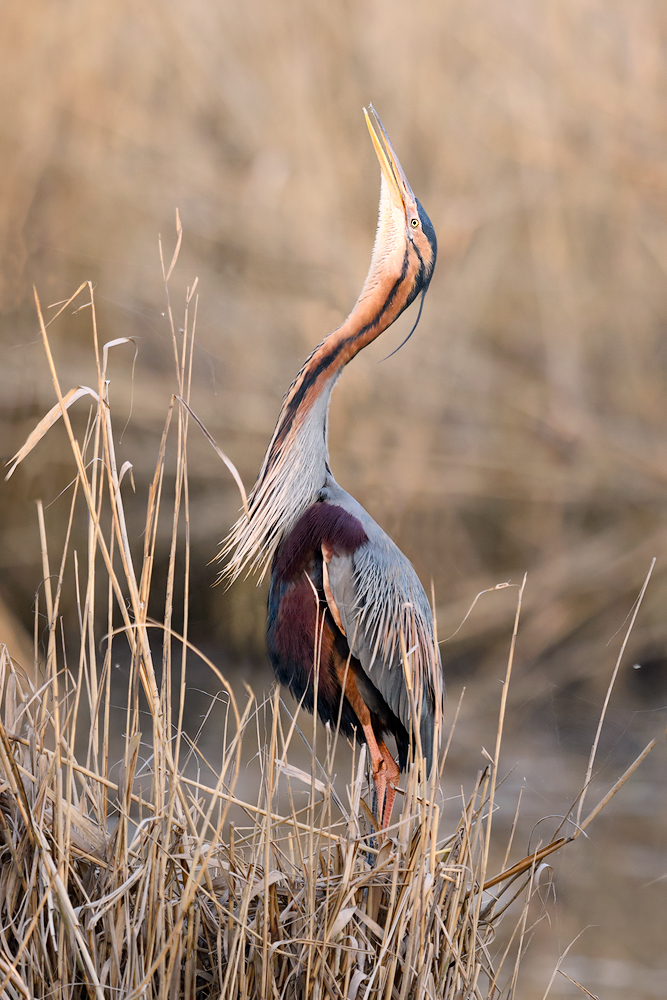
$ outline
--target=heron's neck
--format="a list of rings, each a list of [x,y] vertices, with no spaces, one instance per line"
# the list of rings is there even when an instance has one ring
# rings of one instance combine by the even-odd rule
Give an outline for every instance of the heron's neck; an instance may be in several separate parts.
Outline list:
[[[405,273],[402,269],[396,282],[376,282],[372,268],[354,309],[340,327],[328,335],[314,350],[305,362],[285,396],[274,434],[267,453],[268,460],[273,450],[278,448],[284,438],[312,417],[317,420],[326,428],[328,405],[332,389],[346,364],[388,328],[405,305]],[[322,400],[326,401],[324,410],[319,405]]]
[[[346,364],[364,347],[374,340],[393,320],[393,316],[384,314],[381,307],[385,297],[367,294],[368,280],[354,310],[341,326],[326,337],[309,356],[285,396],[276,426],[253,491],[251,508],[265,503],[269,493],[275,501],[277,483],[285,493],[284,512],[290,511],[282,523],[283,531],[288,531],[324,483],[328,468],[328,412],[332,391]]]
[[[306,361],[285,396],[277,424],[249,501],[250,517],[242,516],[236,523],[227,539],[222,554],[230,556],[225,573],[234,580],[245,568],[265,573],[281,540],[302,514],[317,498],[317,494],[331,475],[328,464],[327,427],[331,392],[344,367],[357,353],[380,335],[405,308],[413,284],[415,265],[409,262],[407,250],[400,247],[390,251],[378,249],[383,245],[376,240],[372,264],[361,294],[353,310],[343,324],[320,343]]]

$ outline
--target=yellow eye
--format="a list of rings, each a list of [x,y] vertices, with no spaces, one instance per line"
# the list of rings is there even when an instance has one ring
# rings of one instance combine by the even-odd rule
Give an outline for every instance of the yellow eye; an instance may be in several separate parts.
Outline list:
[[[411,219],[411,224],[413,228],[417,228],[419,225],[419,221],[416,217]]]

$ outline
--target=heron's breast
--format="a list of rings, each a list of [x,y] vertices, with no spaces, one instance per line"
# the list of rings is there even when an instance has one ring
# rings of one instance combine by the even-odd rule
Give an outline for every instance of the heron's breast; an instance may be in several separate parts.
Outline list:
[[[328,549],[339,555],[351,554],[368,542],[368,536],[359,520],[341,507],[323,502],[316,502],[306,510],[283,540],[276,554],[272,571],[272,575],[275,579],[283,581],[295,580],[307,570],[313,559],[321,561],[322,546],[326,545]]]

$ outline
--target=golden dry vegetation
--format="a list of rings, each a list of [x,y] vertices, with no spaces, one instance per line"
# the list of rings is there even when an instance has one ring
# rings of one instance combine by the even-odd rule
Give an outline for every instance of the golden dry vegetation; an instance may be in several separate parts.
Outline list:
[[[34,282],[44,306],[67,298],[83,280],[95,282],[101,342],[132,336],[139,348],[134,371],[130,344],[112,354],[109,372],[122,460],[132,462],[138,502],[126,498],[129,532],[139,547],[155,449],[175,380],[157,247],[157,232],[172,241],[176,206],[184,225],[183,249],[171,286],[175,302],[198,275],[200,296],[192,384],[193,407],[251,484],[273,425],[282,394],[309,348],[345,315],[360,288],[369,258],[377,196],[377,168],[359,109],[372,99],[439,236],[440,258],[419,329],[400,354],[378,366],[407,330],[408,317],[351,365],[333,399],[331,445],[334,472],[408,552],[425,582],[434,579],[441,637],[455,632],[478,592],[528,573],[513,690],[512,754],[521,763],[506,789],[528,772],[534,818],[564,810],[582,780],[578,750],[588,748],[620,639],[606,647],[628,615],[654,556],[657,564],[617,680],[600,779],[617,776],[663,724],[667,697],[665,451],[667,271],[667,13],[658,3],[588,0],[543,3],[422,2],[271,4],[39,2],[3,12],[0,137],[0,442],[8,460],[55,400],[31,297]],[[596,845],[577,843],[563,878],[554,959],[587,922],[602,924],[581,939],[579,968],[601,992],[630,976],[636,996],[654,997],[667,957],[658,929],[664,909],[665,766],[647,761],[646,777],[616,810]],[[262,684],[263,595],[250,586],[211,590],[216,568],[207,565],[238,508],[238,494],[206,444],[196,437],[189,451],[193,637]],[[457,637],[443,646],[451,700],[468,687],[450,758],[452,792],[482,765],[480,724],[495,714],[517,594],[510,588],[482,596]],[[50,503],[73,478],[69,444],[58,426],[0,492],[0,595],[31,629],[30,606],[43,571],[33,500]],[[60,318],[50,332],[63,386],[92,385],[90,317],[84,312]],[[62,545],[69,506],[68,494],[45,511],[56,550]],[[155,576],[167,580],[170,529],[161,527]],[[538,951],[536,979],[525,986],[525,998],[544,992],[546,952]],[[71,575],[62,595],[63,614],[77,616]],[[81,401],[71,410],[78,435],[84,435],[87,410]],[[539,751],[543,777],[529,777]]]
[[[10,477],[62,420],[75,470],[64,547],[55,554],[41,501],[37,508],[44,585],[35,605],[35,665],[22,668],[0,644],[0,995],[11,1000],[56,997],[265,1000],[339,1000],[427,1000],[514,1000],[525,954],[537,927],[547,919],[553,855],[576,841],[600,815],[656,746],[653,738],[592,810],[584,810],[618,667],[650,577],[635,608],[609,685],[580,793],[549,835],[515,858],[522,795],[518,796],[506,845],[496,830],[497,815],[507,811],[501,753],[526,576],[519,592],[492,747],[469,792],[447,798],[442,784],[462,699],[444,741],[439,712],[435,721],[439,761],[427,777],[418,739],[392,823],[380,835],[368,797],[370,778],[365,745],[341,781],[338,732],[289,711],[277,689],[259,704],[248,687],[242,706],[216,665],[189,641],[191,497],[188,476],[192,352],[197,308],[196,283],[188,289],[180,339],[168,307],[176,365],[175,382],[147,498],[142,550],[131,542],[124,501],[131,464],[119,465],[108,378],[110,354],[129,342],[124,337],[100,345],[92,286],[84,283],[59,311],[74,306],[90,315],[97,386],[63,389],[38,301],[40,329],[57,399],[11,461]],[[194,661],[219,685],[194,736],[183,724],[190,713]],[[160,519],[172,523],[162,620],[150,614],[160,582],[154,578]],[[68,411],[83,397],[92,404],[84,437],[78,440]],[[62,599],[73,571],[76,625],[66,619]],[[401,632],[402,666],[415,715],[410,657]],[[240,777],[244,765],[260,779],[254,801]],[[300,738],[309,749],[309,771],[293,764]],[[559,975],[581,988],[561,967],[571,946],[560,955],[544,995]],[[174,493],[169,489],[168,456],[175,465]],[[116,676],[123,661],[127,666],[125,691]],[[71,547],[76,534],[86,536],[82,550]],[[165,278],[168,287],[181,240]]]

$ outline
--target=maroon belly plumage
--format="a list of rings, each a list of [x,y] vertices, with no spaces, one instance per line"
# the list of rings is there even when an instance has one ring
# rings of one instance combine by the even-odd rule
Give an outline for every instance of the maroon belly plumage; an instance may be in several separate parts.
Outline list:
[[[341,732],[349,738],[364,739],[359,719],[341,688],[341,676],[347,667],[351,679],[358,675],[367,689],[370,683],[357,660],[351,656],[346,638],[336,624],[327,603],[324,588],[322,546],[339,555],[350,555],[369,541],[361,523],[341,507],[323,502],[317,502],[307,509],[279,546],[272,566],[267,625],[268,652],[278,679],[308,711],[313,712],[315,695],[314,666],[318,662],[317,710],[320,718],[334,727],[339,724]],[[405,767],[409,746],[409,737],[403,725],[388,706],[377,689],[372,689],[371,721],[378,740],[388,731],[396,737],[401,768]]]

